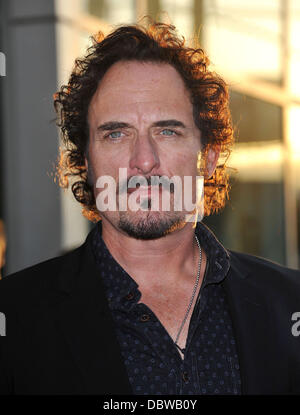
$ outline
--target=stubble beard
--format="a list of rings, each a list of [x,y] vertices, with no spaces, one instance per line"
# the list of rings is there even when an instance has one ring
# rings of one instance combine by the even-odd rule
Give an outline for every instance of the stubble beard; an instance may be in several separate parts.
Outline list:
[[[174,231],[174,230],[182,228],[185,224],[185,215],[181,212],[140,211],[138,212],[119,212],[119,228],[130,236],[136,239],[149,240],[160,238]]]

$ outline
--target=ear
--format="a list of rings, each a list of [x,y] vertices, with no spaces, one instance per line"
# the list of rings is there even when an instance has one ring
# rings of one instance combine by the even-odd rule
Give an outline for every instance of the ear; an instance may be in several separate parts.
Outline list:
[[[85,162],[85,167],[88,172],[88,160],[85,156],[84,160]]]
[[[220,153],[220,146],[215,146],[209,148],[206,155],[206,173],[208,178],[209,178],[213,175],[216,168]]]

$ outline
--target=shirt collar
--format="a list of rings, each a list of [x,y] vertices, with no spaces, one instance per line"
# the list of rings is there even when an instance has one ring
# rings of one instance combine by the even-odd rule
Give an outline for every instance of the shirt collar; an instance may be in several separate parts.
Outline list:
[[[105,286],[108,300],[111,309],[115,308],[130,309],[139,301],[141,294],[135,281],[120,265],[113,257],[110,253],[105,243],[102,238],[102,224],[100,220],[96,226],[96,230],[92,242],[92,247],[99,270]],[[207,226],[198,221],[195,231],[201,246],[206,253],[209,264],[208,272],[203,282],[203,286],[210,284],[218,284],[224,280],[230,267],[229,254],[213,233]]]
[[[212,283],[218,283],[222,282],[225,278],[227,274],[230,267],[229,253],[225,247],[221,243],[210,229],[206,225],[199,221],[196,227],[195,232],[199,240],[201,246],[205,252],[207,256],[207,260],[209,261],[209,270],[208,274],[206,278],[205,285]]]

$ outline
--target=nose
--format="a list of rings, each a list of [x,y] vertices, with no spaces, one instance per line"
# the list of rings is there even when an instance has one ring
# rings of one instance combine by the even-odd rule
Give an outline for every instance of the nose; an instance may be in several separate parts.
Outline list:
[[[132,171],[136,170],[135,174],[136,173],[143,174],[147,174],[159,167],[159,159],[156,147],[151,137],[138,137],[135,141],[133,150],[131,156],[129,166]]]

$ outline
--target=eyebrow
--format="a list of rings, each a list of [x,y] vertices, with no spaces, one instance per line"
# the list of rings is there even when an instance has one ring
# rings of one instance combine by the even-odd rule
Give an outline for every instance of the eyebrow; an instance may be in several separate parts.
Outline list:
[[[108,131],[118,129],[131,127],[131,125],[127,123],[123,122],[114,121],[110,121],[100,125],[97,128],[98,131]]]
[[[168,120],[164,120],[158,121],[152,124],[152,126],[157,127],[170,127],[168,126],[177,127],[186,128],[185,124],[182,122],[178,120],[172,119]]]
[[[105,123],[104,123],[97,127],[98,132],[99,131],[109,131],[117,129],[128,128],[133,127],[133,126],[129,124],[124,122],[114,121],[110,121]],[[177,127],[186,128],[185,124],[182,122],[178,120],[172,119],[168,120],[162,120],[155,122],[150,126],[153,127]]]

